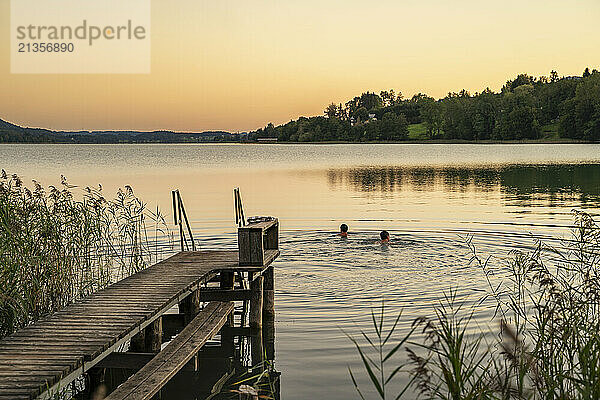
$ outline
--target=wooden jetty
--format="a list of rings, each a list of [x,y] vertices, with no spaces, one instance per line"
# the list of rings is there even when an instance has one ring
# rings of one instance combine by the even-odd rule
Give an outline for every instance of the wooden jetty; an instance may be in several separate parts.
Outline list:
[[[150,399],[179,371],[191,362],[206,342],[216,336],[223,327],[261,331],[264,317],[274,322],[274,275],[272,263],[279,255],[279,222],[275,220],[242,226],[238,230],[239,251],[195,251],[181,252],[86,298],[5,338],[0,341],[0,400],[49,399],[66,388],[82,376],[88,375],[93,384],[93,371],[99,367],[108,367],[116,354],[126,358],[128,354],[115,352],[128,346],[132,357],[139,353],[156,354],[135,374],[108,396],[112,400],[137,399]],[[163,321],[174,316],[184,321],[185,328],[171,341],[165,345],[168,340],[163,334]],[[249,301],[249,325],[234,327],[234,301]],[[262,356],[262,347],[256,351]],[[172,314],[178,307],[178,314]]]

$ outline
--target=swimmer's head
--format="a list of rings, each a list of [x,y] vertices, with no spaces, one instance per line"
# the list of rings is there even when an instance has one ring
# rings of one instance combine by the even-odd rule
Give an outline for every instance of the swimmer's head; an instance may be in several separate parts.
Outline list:
[[[380,233],[380,237],[381,241],[388,241],[390,240],[390,236],[389,232],[388,232],[384,230]]]
[[[344,224],[343,223],[340,227],[340,232],[343,233],[347,233],[349,228],[348,229],[348,225]]]

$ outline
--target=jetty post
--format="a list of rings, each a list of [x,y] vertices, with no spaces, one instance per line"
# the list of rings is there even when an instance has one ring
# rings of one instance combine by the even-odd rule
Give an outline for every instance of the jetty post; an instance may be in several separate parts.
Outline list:
[[[179,308],[180,314],[184,314],[184,324],[186,325],[190,323],[198,314],[201,311],[202,303],[200,290],[196,289],[198,290],[193,291],[192,294],[187,297],[181,302],[179,304]]]
[[[144,329],[143,329],[131,339],[129,352],[145,353],[157,353],[161,351],[163,329],[162,322],[162,317],[159,317]]]
[[[274,218],[243,226],[238,228],[238,248],[240,266],[268,266],[259,274],[249,274],[250,288],[250,300],[249,325],[252,333],[251,342],[253,363],[260,366],[265,357],[270,360],[274,359],[275,316],[274,275],[274,270],[269,260],[279,255],[279,221]]]
[[[266,269],[263,275],[264,279],[263,288],[262,328],[263,334],[263,343],[267,360],[275,360],[275,290],[274,269],[272,265]]]

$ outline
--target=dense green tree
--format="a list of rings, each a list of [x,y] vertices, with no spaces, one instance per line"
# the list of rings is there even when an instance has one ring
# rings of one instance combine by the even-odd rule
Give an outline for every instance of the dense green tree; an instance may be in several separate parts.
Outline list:
[[[431,139],[438,137],[441,135],[443,123],[444,122],[442,104],[431,97],[426,97],[428,98],[424,99],[421,105],[421,116],[422,120],[425,124],[427,132],[428,137]]]
[[[472,117],[471,115],[473,130],[473,139],[478,140],[486,140],[492,138],[496,124],[496,119],[498,111],[498,105],[499,101],[497,96],[488,88],[480,94],[473,97],[471,106],[472,112]]]
[[[333,103],[332,103],[325,109],[324,114],[329,118],[334,118],[338,117],[338,106]]]
[[[356,97],[350,101],[346,103],[346,107],[348,116],[352,118],[352,117],[357,118],[356,113],[363,108],[367,110],[367,114],[383,107],[383,101],[380,96],[374,93],[366,92],[361,95]]]
[[[535,100],[533,95],[534,89],[532,83],[515,87],[514,92],[507,92],[502,96],[501,109],[499,114],[496,132],[496,138],[506,140],[535,139],[540,137],[541,131],[539,123],[537,119],[537,111],[535,105]]]
[[[367,108],[363,106],[356,110],[356,111],[353,116],[358,122],[363,122],[368,120],[369,112]]]
[[[540,123],[545,124],[554,122],[559,118],[561,110],[565,101],[574,97],[578,81],[565,79],[553,81],[551,78],[547,84],[536,86],[536,90],[537,104],[540,110]]]
[[[397,115],[391,112],[387,112],[383,116],[381,120],[371,124],[378,125],[379,131],[379,140],[388,141],[393,141],[404,140],[408,138],[408,124],[406,119],[403,114]]]
[[[404,100],[400,92],[389,90],[376,93],[366,92],[342,105],[331,104],[326,108],[324,117],[301,118],[278,127],[271,125],[254,132],[252,137],[276,137],[283,141],[394,141],[408,139],[408,125],[424,123],[428,139],[438,138],[468,140],[527,140],[541,138],[541,127],[559,122],[559,133],[562,137],[585,140],[600,140],[600,74],[596,69],[591,72],[587,69],[584,77],[559,78],[557,71],[552,71],[548,77],[537,78],[523,73],[506,82],[500,93],[495,93],[488,88],[482,92],[472,95],[465,90],[448,94],[444,99],[436,100],[424,94],[418,94],[409,99]],[[370,119],[369,114],[374,114],[377,119]]]
[[[264,131],[265,137],[269,138],[273,138],[277,137],[276,131],[274,126],[273,123],[269,123],[265,129]]]
[[[454,139],[471,140],[475,139],[474,134],[472,113],[471,106],[472,100],[468,92],[464,90],[459,93],[451,93],[442,101],[444,106],[444,117],[443,124],[444,136],[449,139]]]
[[[525,74],[520,74],[513,80],[507,81],[505,85],[502,89],[502,93],[514,91],[517,87],[525,85],[533,85],[537,79],[529,75]]]
[[[583,79],[578,83],[574,97],[565,102],[561,113],[560,128],[560,132],[561,136],[570,138],[596,141],[600,139],[600,134],[598,126],[600,125],[600,73],[596,72]]]
[[[591,74],[590,69],[588,68],[586,68],[583,73],[583,78],[586,78],[590,76]]]

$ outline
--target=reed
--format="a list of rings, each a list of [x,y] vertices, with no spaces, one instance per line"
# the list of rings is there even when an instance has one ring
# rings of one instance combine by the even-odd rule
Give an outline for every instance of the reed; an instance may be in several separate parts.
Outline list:
[[[540,242],[532,252],[515,251],[501,270],[494,270],[487,261],[479,258],[472,243],[468,242],[473,252],[472,261],[480,266],[489,284],[489,296],[481,300],[492,299],[496,305],[495,319],[500,323],[498,332],[488,332],[472,326],[472,318],[477,309],[465,310],[465,304],[456,302],[456,292],[450,290],[436,309],[434,315],[417,319],[412,326],[422,328],[422,335],[415,337],[412,332],[397,339],[406,343],[404,348],[411,368],[401,370],[411,377],[411,394],[420,398],[435,399],[529,399],[534,400],[557,399],[599,399],[600,393],[600,229],[589,214],[574,212],[575,226],[572,239],[566,240],[560,248],[552,248]],[[498,274],[506,272],[509,276],[496,283]],[[359,357],[364,361],[363,352],[358,348]],[[351,374],[352,383],[357,382]]]
[[[81,189],[71,185],[62,177],[60,187],[51,186],[46,189],[35,180],[30,190],[17,175],[8,175],[3,169],[0,176],[0,337],[7,335],[22,327],[75,301],[145,268],[162,257],[172,246],[172,236],[162,215],[158,209],[151,211],[134,193],[132,188],[128,186],[118,191],[114,199],[109,200],[105,198],[101,187]]]
[[[399,394],[390,395],[388,388],[398,374],[406,370],[407,363],[401,363],[398,365],[393,365],[398,361],[394,357],[410,337],[416,328],[414,326],[409,332],[398,339],[395,337],[397,328],[402,316],[402,311],[399,312],[390,328],[385,329],[385,303],[383,300],[378,315],[373,311],[371,313],[371,318],[373,330],[373,340],[365,331],[360,330],[360,338],[364,339],[365,344],[361,345],[358,339],[345,332],[347,337],[351,340],[360,356],[362,364],[369,378],[370,382],[380,399],[385,400],[391,398],[398,400],[405,394],[410,387],[410,384],[405,386]],[[354,387],[362,400],[366,400],[351,368],[347,367]]]

